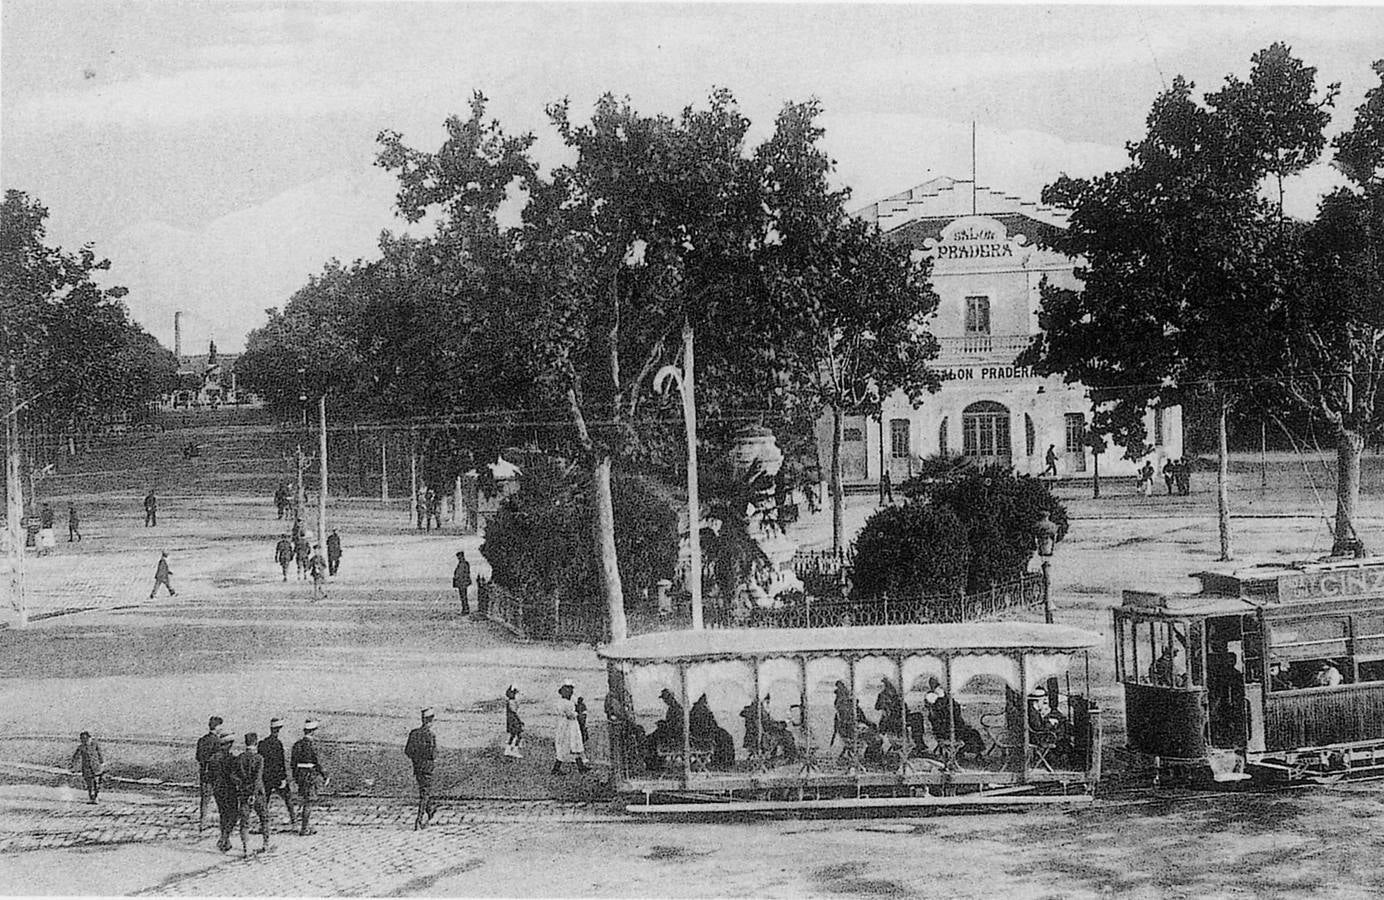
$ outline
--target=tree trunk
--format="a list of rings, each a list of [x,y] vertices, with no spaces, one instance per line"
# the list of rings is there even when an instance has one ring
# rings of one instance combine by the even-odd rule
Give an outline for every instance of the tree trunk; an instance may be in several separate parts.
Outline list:
[[[1100,483],[1099,460],[1102,453],[1098,450],[1093,448],[1092,452],[1093,468],[1093,499],[1100,499]]]
[[[1343,428],[1338,435],[1337,450],[1338,481],[1337,486],[1337,508],[1332,555],[1352,555],[1364,549],[1355,526],[1356,510],[1359,497],[1361,461],[1364,447],[1364,436],[1359,432]]]
[[[610,637],[613,642],[624,640],[627,635],[622,586],[618,565],[615,538],[615,526],[611,485],[612,460],[609,454],[601,454],[597,459],[593,472],[596,505],[594,526],[602,581],[605,589],[610,619]]]
[[[834,551],[841,551],[843,544],[844,493],[841,460],[841,449],[843,438],[843,411],[838,407],[833,407],[832,413],[833,419],[832,444],[829,479],[829,490],[832,507],[832,546]]]
[[[1228,466],[1229,459],[1227,425],[1229,399],[1224,389],[1217,389],[1218,417],[1217,421],[1218,451],[1217,501],[1218,511],[1218,524],[1220,547],[1220,560],[1225,561],[1233,559],[1228,492],[1229,475]]]

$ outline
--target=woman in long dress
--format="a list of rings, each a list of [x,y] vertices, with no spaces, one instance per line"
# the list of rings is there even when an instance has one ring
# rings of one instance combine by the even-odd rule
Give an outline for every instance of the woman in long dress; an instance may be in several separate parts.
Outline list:
[[[559,689],[559,699],[556,705],[557,723],[554,734],[555,758],[552,770],[552,774],[560,774],[564,762],[574,762],[580,772],[590,771],[585,759],[585,750],[577,720],[577,713],[573,698],[575,685],[571,680],[566,680]]]

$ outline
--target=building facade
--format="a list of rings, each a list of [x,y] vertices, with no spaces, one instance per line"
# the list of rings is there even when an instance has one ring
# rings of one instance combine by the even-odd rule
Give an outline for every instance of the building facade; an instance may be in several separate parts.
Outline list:
[[[1066,288],[1079,288],[1072,259],[1040,246],[1039,238],[1067,226],[1067,212],[963,181],[942,177],[874,204],[856,214],[879,225],[888,237],[912,247],[915,257],[933,260],[931,281],[940,303],[929,327],[941,346],[933,365],[943,377],[943,387],[915,409],[900,391],[886,399],[880,418],[846,417],[841,453],[845,483],[876,483],[886,469],[895,483],[912,475],[921,460],[935,454],[961,455],[981,463],[1003,463],[1021,473],[1042,474],[1050,446],[1055,452],[1059,477],[1087,477],[1096,465],[1085,439],[1093,408],[1085,386],[1064,383],[1061,376],[1039,377],[1014,362],[1037,332],[1042,280]],[[1179,406],[1148,410],[1145,423],[1153,449],[1145,459],[1126,460],[1123,448],[1112,446],[1100,456],[1101,475],[1132,476],[1147,458],[1160,471],[1164,460],[1182,457],[1182,420]],[[824,469],[830,453],[830,421],[818,429]]]

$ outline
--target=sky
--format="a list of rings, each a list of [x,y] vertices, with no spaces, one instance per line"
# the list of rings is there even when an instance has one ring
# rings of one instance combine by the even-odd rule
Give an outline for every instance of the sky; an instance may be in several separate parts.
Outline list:
[[[978,182],[1032,199],[1060,173],[1088,177],[1123,165],[1125,143],[1140,138],[1151,101],[1178,74],[1211,91],[1229,74],[1247,76],[1251,54],[1279,39],[1319,72],[1319,83],[1343,83],[1330,134],[1344,129],[1375,78],[1369,64],[1384,55],[1384,6],[1072,6],[663,3],[213,2],[6,0],[0,6],[0,186],[23,190],[49,208],[48,241],[72,250],[88,242],[113,263],[105,282],[126,285],[131,315],[171,348],[174,310],[184,310],[184,352],[201,352],[210,338],[228,352],[331,259],[376,259],[380,231],[405,229],[394,209],[396,182],[373,163],[381,130],[398,130],[412,146],[435,150],[444,138],[442,123],[480,90],[506,130],[537,134],[536,156],[547,165],[563,159],[560,143],[544,114],[545,105],[568,97],[576,114],[588,114],[602,93],[628,96],[640,113],[675,113],[719,87],[729,87],[752,122],[750,145],[767,137],[781,104],[816,96],[824,105],[825,146],[837,161],[837,178],[859,207],[938,176],[969,177],[971,122],[976,124]],[[1288,211],[1306,217],[1339,178],[1323,162],[1289,185]]]

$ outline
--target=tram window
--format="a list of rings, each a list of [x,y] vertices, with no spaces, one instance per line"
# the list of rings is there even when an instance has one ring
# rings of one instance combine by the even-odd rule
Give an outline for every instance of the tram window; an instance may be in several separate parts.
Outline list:
[[[1139,672],[1141,682],[1159,686],[1183,688],[1188,686],[1189,679],[1187,645],[1188,645],[1187,623],[1174,623],[1159,621],[1153,621],[1138,629],[1136,653],[1141,666],[1146,666],[1145,670]]]
[[[1357,669],[1357,681],[1363,682],[1384,681],[1384,613],[1362,613],[1354,616],[1354,644]]]
[[[1354,673],[1348,643],[1348,620],[1344,617],[1328,617],[1275,623],[1272,630],[1270,669],[1271,689],[1276,690],[1328,687],[1353,680]]]

